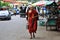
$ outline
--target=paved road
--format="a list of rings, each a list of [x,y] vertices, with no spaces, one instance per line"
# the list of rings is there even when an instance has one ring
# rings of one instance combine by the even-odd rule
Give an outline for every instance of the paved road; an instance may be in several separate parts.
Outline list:
[[[38,30],[36,34],[36,38],[34,39],[29,39],[29,37],[30,37],[26,28],[26,22],[27,22],[25,18],[20,18],[18,14],[17,16],[12,16],[12,19],[10,20],[0,21],[0,40],[60,40],[60,32],[52,31],[46,31],[45,27],[38,27]]]
[[[18,38],[24,38],[24,37],[26,34],[26,27],[25,29],[26,25],[26,21],[25,18],[21,18],[17,15],[18,16],[12,16],[12,19],[10,20],[0,21],[0,40],[21,40]]]

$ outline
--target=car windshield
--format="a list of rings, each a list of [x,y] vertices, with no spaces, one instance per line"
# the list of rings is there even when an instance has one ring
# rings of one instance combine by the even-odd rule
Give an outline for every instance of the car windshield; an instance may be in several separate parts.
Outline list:
[[[7,8],[0,8],[0,12],[2,10],[7,10]]]

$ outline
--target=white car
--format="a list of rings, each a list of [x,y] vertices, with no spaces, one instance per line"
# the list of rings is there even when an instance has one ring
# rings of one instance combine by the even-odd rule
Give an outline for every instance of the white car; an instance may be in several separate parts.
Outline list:
[[[11,15],[8,10],[0,10],[0,19],[6,19],[10,20],[11,19]]]

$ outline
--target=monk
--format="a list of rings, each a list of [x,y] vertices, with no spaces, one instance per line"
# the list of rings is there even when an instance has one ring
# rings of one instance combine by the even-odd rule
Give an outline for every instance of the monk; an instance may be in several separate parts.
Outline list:
[[[30,39],[35,38],[35,34],[37,30],[37,26],[38,14],[36,10],[35,10],[33,6],[30,6],[29,9],[26,14],[27,16],[27,18],[26,18],[28,22],[28,30],[30,35]]]

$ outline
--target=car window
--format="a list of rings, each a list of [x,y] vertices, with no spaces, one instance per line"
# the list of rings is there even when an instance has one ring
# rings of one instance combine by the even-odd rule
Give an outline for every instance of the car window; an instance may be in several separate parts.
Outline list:
[[[2,10],[7,10],[7,8],[0,8],[0,12]]]

